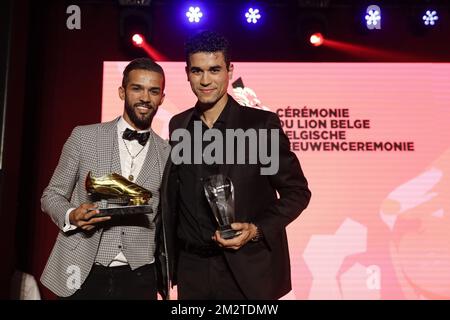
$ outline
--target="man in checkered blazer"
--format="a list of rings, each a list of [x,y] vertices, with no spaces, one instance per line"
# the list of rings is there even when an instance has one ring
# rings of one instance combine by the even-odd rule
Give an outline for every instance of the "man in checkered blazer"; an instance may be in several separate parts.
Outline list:
[[[164,167],[170,153],[170,145],[151,130],[151,122],[159,106],[164,101],[164,73],[162,68],[150,59],[142,58],[133,60],[124,70],[122,84],[119,90],[119,96],[124,102],[124,111],[122,116],[110,122],[76,127],[66,142],[57,166],[49,184],[43,193],[41,200],[42,210],[47,213],[60,230],[55,244],[41,278],[42,283],[60,298],[77,299],[157,299],[157,283],[166,278],[157,276],[158,271],[166,267],[158,265],[165,256],[163,243],[156,243],[155,239],[160,223],[157,223],[161,215],[159,211],[160,188]],[[96,217],[100,204],[85,190],[85,180],[89,170],[95,178],[115,172],[152,192],[150,203],[153,211],[146,214],[123,217]],[[108,207],[124,204],[117,201],[108,201]]]

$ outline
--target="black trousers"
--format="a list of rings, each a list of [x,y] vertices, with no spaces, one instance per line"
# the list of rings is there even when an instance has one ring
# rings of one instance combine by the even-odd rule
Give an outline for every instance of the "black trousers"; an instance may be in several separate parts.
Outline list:
[[[149,264],[133,270],[128,265],[116,267],[106,267],[99,265],[94,265],[90,273],[80,289],[75,292],[72,296],[59,298],[63,300],[113,300],[117,299],[122,300],[157,300],[157,289],[156,274],[154,264]]]
[[[177,271],[177,281],[178,299],[183,300],[198,300],[202,299],[213,300],[245,300],[246,298],[235,279],[227,263],[223,253],[207,257],[185,251],[181,251],[180,253]]]

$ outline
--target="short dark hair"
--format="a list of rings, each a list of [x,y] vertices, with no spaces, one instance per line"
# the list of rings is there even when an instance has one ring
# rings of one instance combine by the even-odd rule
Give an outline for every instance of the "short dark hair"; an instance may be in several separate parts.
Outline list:
[[[146,70],[158,73],[162,75],[164,82],[162,90],[163,88],[164,90],[165,78],[164,72],[161,66],[152,60],[148,58],[138,58],[133,60],[125,67],[125,68],[123,72],[122,87],[125,88],[128,83],[129,79],[129,73],[134,70]]]
[[[227,69],[229,69],[230,63],[230,48],[229,43],[227,39],[221,35],[215,32],[211,31],[203,31],[187,39],[185,46],[185,56],[187,65],[189,65],[189,59],[192,54],[200,52],[207,52],[211,53],[216,52],[221,52],[223,53]]]

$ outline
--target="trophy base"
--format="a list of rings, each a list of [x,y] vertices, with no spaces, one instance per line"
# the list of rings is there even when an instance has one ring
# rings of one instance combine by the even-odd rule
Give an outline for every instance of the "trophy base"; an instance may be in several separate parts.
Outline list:
[[[241,234],[241,232],[239,232],[236,230],[230,229],[232,228],[228,226],[228,228],[221,229],[219,230],[220,236],[224,239],[231,239]]]
[[[153,212],[152,207],[149,205],[140,205],[136,206],[126,206],[110,208],[102,208],[98,209],[99,213],[95,216],[97,217],[112,216],[125,216],[139,214],[149,214]]]

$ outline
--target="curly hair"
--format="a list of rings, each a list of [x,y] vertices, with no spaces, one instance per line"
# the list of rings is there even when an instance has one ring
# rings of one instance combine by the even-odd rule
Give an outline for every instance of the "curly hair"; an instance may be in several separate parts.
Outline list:
[[[189,66],[189,59],[192,54],[200,52],[207,52],[211,53],[216,52],[221,52],[223,53],[227,69],[229,68],[230,64],[230,48],[229,43],[227,39],[221,35],[215,32],[211,31],[203,31],[189,38],[188,39],[185,44],[185,54],[186,62]]]

